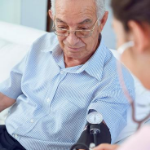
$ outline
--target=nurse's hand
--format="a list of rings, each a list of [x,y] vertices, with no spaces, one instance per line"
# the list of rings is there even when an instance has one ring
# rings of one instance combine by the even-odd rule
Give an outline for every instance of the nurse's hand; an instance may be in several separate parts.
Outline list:
[[[117,145],[105,144],[104,144],[100,144],[100,145],[94,148],[93,150],[118,150],[116,149],[120,146]]]

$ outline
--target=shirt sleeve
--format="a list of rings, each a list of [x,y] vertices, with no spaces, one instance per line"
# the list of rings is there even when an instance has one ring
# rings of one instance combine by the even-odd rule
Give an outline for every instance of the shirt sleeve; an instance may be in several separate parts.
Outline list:
[[[9,78],[4,81],[5,82],[0,83],[0,92],[9,97],[13,99],[17,99],[18,96],[22,93],[21,88],[21,81],[22,77],[26,64],[26,60],[27,56],[25,56],[18,64],[13,67],[10,73]]]
[[[119,91],[119,89],[115,91],[111,91],[109,92],[103,93],[103,96],[92,101],[89,107],[89,111],[91,109],[93,109],[102,114],[103,117],[105,122],[109,129],[111,134],[111,140],[113,144],[116,138],[124,127],[125,127],[126,124],[127,110],[129,108],[129,104],[121,89]],[[132,90],[130,94],[133,95]]]

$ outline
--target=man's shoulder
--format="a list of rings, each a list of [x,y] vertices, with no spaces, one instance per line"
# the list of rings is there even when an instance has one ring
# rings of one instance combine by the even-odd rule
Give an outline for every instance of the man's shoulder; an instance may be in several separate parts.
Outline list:
[[[110,76],[116,76],[117,66],[117,60],[113,55],[109,48],[108,47],[104,45],[103,48],[104,54],[105,52],[104,58],[105,56],[104,61],[103,69],[105,70],[103,70],[106,74],[110,74]]]
[[[58,40],[56,35],[52,32],[51,33],[47,33],[38,38],[33,44],[33,49],[35,46],[37,50],[39,48],[40,50],[44,49],[42,50],[49,48],[50,48],[55,45],[58,44]]]
[[[107,79],[111,76],[116,76],[116,59],[115,59],[110,51],[103,41],[102,39],[97,49],[91,58],[88,62],[89,65],[88,66],[89,68],[88,69],[93,71],[89,71],[92,72],[91,74],[100,81],[107,78]]]
[[[104,59],[105,61],[103,67],[103,72],[102,81],[107,82],[109,86],[112,86],[114,90],[114,88],[119,88],[120,86],[120,81],[119,81],[121,77],[119,76],[121,76],[119,72],[119,69],[121,68],[118,67],[119,63],[119,60],[118,62],[116,55],[115,57],[111,50],[112,49],[107,48],[104,44],[103,49],[105,52],[105,59]],[[134,84],[134,82],[130,72],[129,71],[123,64],[120,64],[121,66],[122,74],[124,81],[127,85],[127,87],[131,87],[131,90]]]

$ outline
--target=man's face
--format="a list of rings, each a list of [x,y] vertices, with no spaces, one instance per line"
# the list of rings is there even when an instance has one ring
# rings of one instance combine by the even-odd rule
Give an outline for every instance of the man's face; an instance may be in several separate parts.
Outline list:
[[[91,36],[89,37],[83,38],[79,38],[74,34],[76,33],[72,32],[66,37],[58,36],[58,39],[61,47],[64,53],[65,59],[65,61],[70,60],[75,60],[80,61],[80,65],[86,62],[92,55],[95,51],[98,45],[99,34],[101,31],[101,26],[98,26],[98,22],[96,22],[97,18],[97,15],[95,3],[91,0],[57,0],[56,3],[56,13],[54,18],[55,26],[59,27],[60,28],[71,30],[89,30],[93,28],[93,27],[95,23],[95,27],[93,32]]]

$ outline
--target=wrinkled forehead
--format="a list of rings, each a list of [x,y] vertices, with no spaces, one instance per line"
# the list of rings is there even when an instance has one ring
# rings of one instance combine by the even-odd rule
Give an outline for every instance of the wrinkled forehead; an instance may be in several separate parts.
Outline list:
[[[93,19],[97,17],[96,6],[95,2],[93,1],[95,0],[56,0],[55,9],[55,16],[60,19],[65,20],[70,20],[74,21],[72,20],[80,21],[84,20],[86,18]]]

